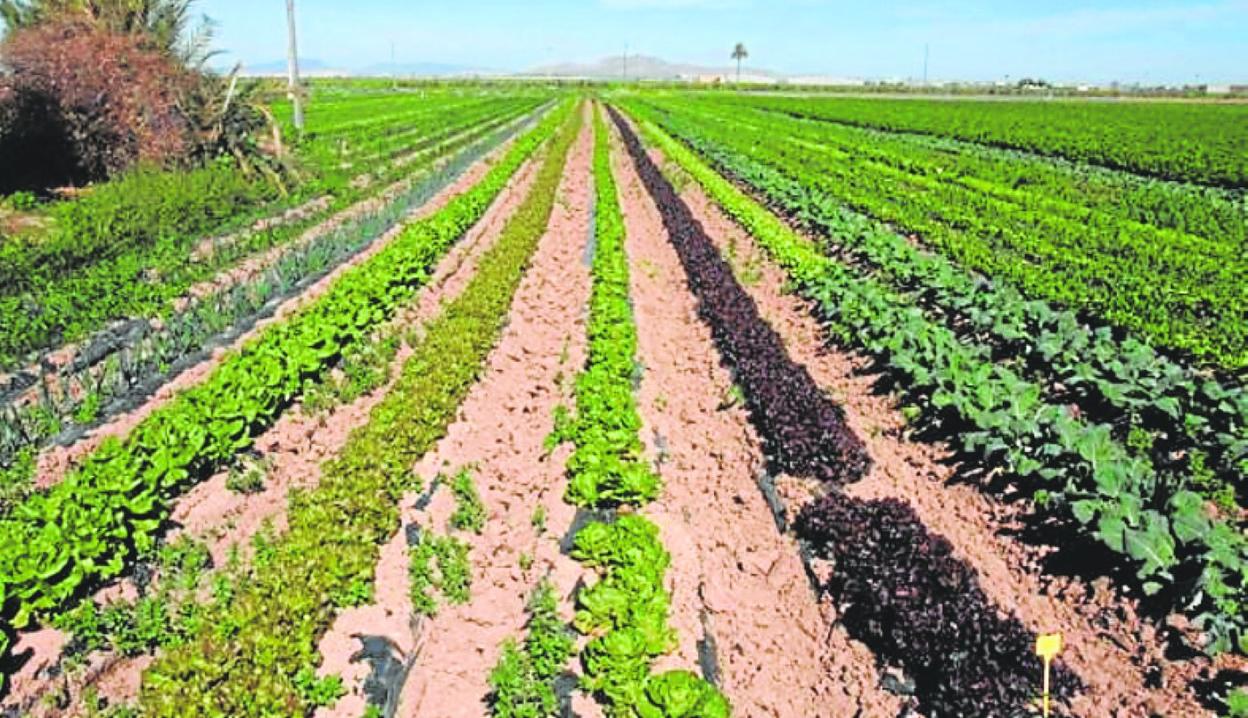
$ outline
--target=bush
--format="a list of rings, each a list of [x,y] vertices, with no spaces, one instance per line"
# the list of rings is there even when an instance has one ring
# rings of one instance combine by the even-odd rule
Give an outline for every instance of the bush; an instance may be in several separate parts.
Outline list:
[[[180,107],[180,99],[192,92],[199,82],[198,74],[184,68],[168,54],[152,47],[141,35],[117,33],[71,18],[11,30],[0,47],[0,61],[8,72],[0,78],[0,166],[12,169],[0,177],[0,193],[26,189],[42,190],[54,186],[103,179],[141,162],[165,165],[188,154],[193,147],[189,124]]]

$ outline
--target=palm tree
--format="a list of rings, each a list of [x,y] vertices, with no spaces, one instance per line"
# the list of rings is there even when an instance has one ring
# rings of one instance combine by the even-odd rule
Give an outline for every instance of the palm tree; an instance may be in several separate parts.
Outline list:
[[[731,56],[737,63],[737,83],[740,84],[741,68],[741,64],[743,60],[749,57],[748,51],[743,43],[738,42],[735,46]]]

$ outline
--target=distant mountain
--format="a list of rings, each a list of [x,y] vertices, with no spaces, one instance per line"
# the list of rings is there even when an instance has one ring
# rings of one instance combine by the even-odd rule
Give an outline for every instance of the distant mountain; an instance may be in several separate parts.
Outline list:
[[[692,64],[672,63],[659,58],[642,55],[629,55],[627,59],[627,76],[634,79],[668,80],[704,77],[718,77],[731,78],[736,76],[736,66],[711,67]],[[538,67],[521,74],[525,76],[545,76],[608,79],[624,77],[625,61],[622,56],[605,57],[595,63],[561,63]],[[757,81],[761,79],[778,79],[782,77],[777,73],[748,66],[742,66],[742,78]]]

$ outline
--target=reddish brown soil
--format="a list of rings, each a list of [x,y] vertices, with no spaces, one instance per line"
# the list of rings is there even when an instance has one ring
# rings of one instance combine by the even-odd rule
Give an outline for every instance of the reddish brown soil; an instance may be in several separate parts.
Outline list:
[[[729,404],[731,378],[720,362],[708,327],[700,320],[677,255],[669,243],[659,215],[622,147],[612,154],[624,211],[631,268],[631,290],[639,333],[639,357],[645,369],[638,395],[650,451],[659,453],[665,487],[662,497],[644,511],[661,526],[664,544],[672,555],[673,624],[680,633],[680,650],[657,667],[698,668],[697,641],[703,638],[702,612],[715,642],[723,690],[733,703],[735,715],[794,718],[898,715],[901,701],[879,689],[874,657],[835,625],[830,606],[819,605],[804,572],[796,542],[780,532],[754,480],[764,466],[760,447],[743,407]]]
[[[313,486],[320,477],[320,465],[340,451],[352,429],[366,421],[370,411],[387,394],[388,386],[322,415],[312,416],[297,410],[288,411],[268,430],[258,437],[254,447],[268,464],[263,491],[249,495],[235,494],[226,488],[228,472],[222,471],[191,489],[176,504],[171,519],[180,527],[171,532],[170,538],[184,532],[206,542],[216,565],[224,563],[231,546],[244,546],[268,522],[278,531],[284,527],[287,493],[291,488]],[[444,302],[461,292],[475,269],[476,258],[493,243],[507,218],[511,216],[533,183],[537,163],[532,160],[520,169],[512,183],[494,202],[484,216],[442,260],[414,302],[390,323],[394,328],[427,322]],[[110,654],[93,655],[84,671],[68,683],[37,678],[35,673],[58,660],[67,636],[49,627],[22,635],[15,651],[34,650],[34,656],[15,677],[7,702],[26,703],[60,685],[67,685],[75,696],[88,685],[107,698],[122,700],[137,694],[141,672],[150,660],[146,657],[124,660]],[[95,598],[103,601],[117,594],[133,594],[133,586],[128,583],[101,590]],[[399,367],[412,351],[404,345],[396,355],[391,367]],[[485,168],[474,166],[477,175],[462,179],[465,188],[476,181]],[[443,203],[453,196],[448,189],[441,197]]]
[[[1018,522],[1013,510],[966,484],[954,483],[958,467],[949,465],[946,447],[906,440],[905,424],[894,399],[872,391],[878,376],[863,373],[864,358],[826,348],[809,304],[781,291],[787,276],[769,261],[748,235],[711,205],[701,190],[691,183],[682,196],[723,252],[733,244],[738,264],[759,273],[759,280],[747,289],[768,321],[784,338],[791,355],[845,408],[849,424],[866,443],[875,466],[866,478],[849,488],[851,494],[863,499],[902,498],[909,502],[929,529],[950,539],[959,555],[977,569],[984,590],[998,606],[1015,613],[1033,632],[1063,632],[1067,646],[1061,657],[1087,683],[1087,690],[1071,707],[1078,716],[1205,716],[1180,675],[1190,673],[1191,666],[1165,671],[1161,688],[1148,689],[1144,672],[1151,666],[1173,667],[1164,662],[1154,628],[1139,621],[1130,602],[1114,598],[1106,586],[1091,587],[1074,580],[1044,575],[1037,569],[1040,552],[1009,537]]]
[[[559,552],[558,540],[571,524],[574,511],[562,502],[564,450],[546,457],[543,442],[553,427],[553,407],[571,400],[566,381],[584,361],[584,318],[589,286],[588,270],[581,261],[588,233],[589,181],[589,135],[586,129],[573,148],[548,229],[513,302],[507,327],[482,376],[438,447],[420,461],[415,470],[428,481],[441,472],[451,474],[469,465],[489,516],[482,535],[455,533],[470,544],[473,575],[471,602],[453,607],[440,600],[438,616],[412,624],[404,531],[400,531],[384,549],[377,573],[378,599],[374,605],[342,614],[321,644],[324,671],[342,673],[352,691],[330,711],[320,711],[319,716],[359,716],[365,707],[359,689],[368,667],[348,661],[359,646],[354,634],[389,636],[414,663],[403,691],[399,716],[486,716],[487,678],[505,638],[522,636],[526,601],[540,577],[549,575],[562,596],[570,595],[582,571],[576,563]],[[448,533],[447,520],[455,505],[451,493],[442,487],[424,511],[413,508],[414,495],[403,500],[404,521],[438,533]],[[531,519],[538,504],[547,510],[546,533],[536,531]],[[528,571],[520,567],[522,553],[534,559]]]

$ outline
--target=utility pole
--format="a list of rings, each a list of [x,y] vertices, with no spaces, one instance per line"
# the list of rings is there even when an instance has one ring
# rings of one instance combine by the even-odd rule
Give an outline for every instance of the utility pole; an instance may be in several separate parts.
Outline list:
[[[627,83],[628,79],[628,62],[629,46],[627,42],[624,49],[623,62],[623,71],[622,75],[624,83]]]
[[[294,0],[287,0],[288,50],[288,87],[293,106],[294,125],[297,131],[302,132],[305,124],[302,95],[299,73],[294,6]]]
[[[929,51],[929,44],[925,43],[924,50],[923,80],[923,86],[927,88],[928,82]]]
[[[391,40],[390,45],[391,73],[392,77],[392,89],[396,92],[398,88],[397,79],[397,67],[395,57],[395,44]]]

